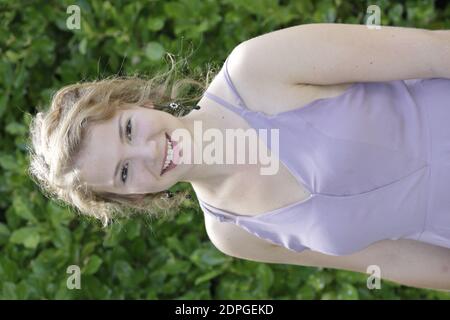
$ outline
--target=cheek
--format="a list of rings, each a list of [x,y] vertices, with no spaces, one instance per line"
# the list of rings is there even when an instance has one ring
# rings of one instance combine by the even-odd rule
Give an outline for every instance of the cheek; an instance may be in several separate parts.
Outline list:
[[[137,190],[139,192],[155,192],[160,191],[160,181],[156,180],[153,176],[145,171],[147,169],[137,167],[135,172],[133,172],[133,177],[132,188]]]
[[[170,118],[168,118],[166,114],[160,112],[154,111],[145,115],[139,116],[138,114],[139,123],[146,129],[146,133],[153,133],[153,134],[157,133],[163,129],[170,120]]]

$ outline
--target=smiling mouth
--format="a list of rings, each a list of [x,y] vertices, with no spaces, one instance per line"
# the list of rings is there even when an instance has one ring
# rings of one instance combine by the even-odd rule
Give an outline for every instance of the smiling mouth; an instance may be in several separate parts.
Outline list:
[[[169,134],[165,132],[166,142],[165,147],[164,158],[162,163],[162,167],[160,175],[161,176],[168,171],[176,167],[176,164],[173,163],[173,155],[174,157],[173,149],[176,145],[176,142],[173,142]]]

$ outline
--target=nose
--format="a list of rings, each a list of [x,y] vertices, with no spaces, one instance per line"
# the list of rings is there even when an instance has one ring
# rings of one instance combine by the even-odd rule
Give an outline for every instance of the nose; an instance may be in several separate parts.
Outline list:
[[[127,153],[129,158],[133,158],[141,160],[145,163],[149,163],[154,164],[159,158],[158,146],[155,137],[141,142],[137,142],[133,143],[126,148],[128,148]]]

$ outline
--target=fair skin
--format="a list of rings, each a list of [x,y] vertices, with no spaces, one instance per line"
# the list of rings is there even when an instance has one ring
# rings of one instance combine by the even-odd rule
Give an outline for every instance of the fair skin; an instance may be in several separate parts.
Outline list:
[[[203,188],[218,190],[224,180],[242,169],[245,165],[196,164],[192,159],[181,162],[173,169],[161,175],[165,155],[166,141],[165,132],[171,135],[174,130],[182,128],[189,131],[190,135],[194,140],[193,126],[195,121],[202,121],[204,128],[216,128],[225,127],[219,118],[220,114],[211,112],[207,109],[193,112],[187,116],[179,118],[173,116],[168,113],[153,109],[152,103],[148,103],[144,106],[134,105],[128,105],[126,110],[118,110],[111,119],[88,126],[88,134],[79,153],[75,158],[74,164],[80,171],[81,179],[96,192],[107,192],[119,194],[142,194],[159,192],[167,189],[179,181],[189,182]],[[193,140],[191,155],[195,153],[194,148],[199,148],[201,144]],[[124,140],[120,139],[119,123],[122,128]],[[182,141],[178,141],[182,149],[186,148]],[[117,176],[113,174],[118,166]]]
[[[307,194],[283,166],[275,176],[262,176],[258,174],[259,165],[181,165],[161,177],[157,176],[162,164],[163,131],[183,127],[192,132],[193,120],[202,120],[204,128],[249,128],[248,124],[236,115],[204,97],[199,103],[203,108],[179,119],[157,111],[136,106],[129,113],[135,121],[136,133],[135,143],[121,144],[118,136],[117,123],[119,113],[110,121],[92,126],[92,133],[80,155],[79,163],[84,179],[97,190],[121,193],[142,193],[162,191],[178,181],[190,181],[198,196],[214,206],[241,214],[256,214],[275,209],[305,198]],[[312,52],[306,52],[303,47],[294,45],[293,36],[304,37],[298,43],[311,43],[308,47],[311,51],[323,44],[315,32],[322,32],[320,28],[303,32],[292,29],[288,32],[281,32],[238,47],[229,60],[230,73],[248,105],[258,106],[260,112],[275,113],[286,110],[273,110],[282,95],[285,103],[280,108],[299,105],[298,101],[308,102],[317,98],[333,96],[344,90],[348,83],[358,81],[385,81],[391,79],[426,78],[436,76],[437,65],[429,65],[430,61],[444,61],[445,46],[440,50],[410,50],[408,39],[414,40],[438,47],[440,42],[426,32],[395,30],[390,35],[404,40],[383,44],[396,47],[390,49],[409,52],[409,60],[395,59],[396,68],[382,66],[394,65],[390,51],[377,50],[369,63],[360,53],[365,45],[378,41],[378,48],[383,48],[382,41],[391,37],[372,38],[372,42],[362,43],[369,35],[361,31],[340,29],[336,27],[335,41],[342,41],[341,47],[353,49],[341,52],[342,56],[334,54],[333,60],[325,55],[333,51],[322,48]],[[362,251],[348,256],[336,257],[309,250],[299,253],[268,243],[229,223],[220,223],[205,214],[205,223],[208,235],[215,246],[228,255],[256,261],[336,268],[364,273],[369,264],[379,264],[383,270],[383,278],[407,285],[424,288],[450,289],[450,249],[406,240],[384,240],[376,243]],[[111,178],[116,162],[122,159],[131,160],[130,173],[130,186],[113,187]],[[345,57],[350,58],[346,63],[351,66],[337,72],[327,73],[331,68],[341,65],[331,62]],[[210,90],[226,99],[223,81],[216,81],[211,84]],[[272,50],[279,59],[267,62],[267,50]],[[302,65],[301,54],[318,59]],[[361,69],[375,63],[377,72]],[[355,33],[361,37],[360,41],[355,41]],[[308,66],[320,67],[320,69],[310,70]],[[325,66],[323,61],[328,61],[333,65]],[[333,83],[322,83],[326,78]],[[290,50],[280,50],[288,45]]]
[[[344,92],[351,82],[364,81],[382,81],[439,77],[450,78],[450,30],[433,32],[423,29],[384,27],[378,32],[369,32],[365,26],[353,25],[316,24],[285,29],[252,39],[237,47],[229,58],[229,71],[236,87],[240,88],[241,96],[253,110],[271,114],[286,111],[319,98],[328,98]],[[427,288],[446,291],[450,290],[450,249],[406,239],[379,241],[361,251],[345,256],[332,256],[309,250],[298,253],[269,243],[248,233],[237,226],[229,223],[221,223],[205,214],[206,229],[211,240],[217,248],[226,254],[240,258],[263,262],[292,264],[342,269],[365,273],[369,265],[375,264],[381,267],[383,279],[418,288]],[[220,208],[244,214],[246,209],[251,206],[251,199],[244,203],[222,201]],[[225,91],[225,83],[212,83],[212,92],[218,95]],[[258,183],[257,175],[248,179]],[[280,182],[276,186],[282,190],[284,185]],[[331,41],[323,41],[325,35]],[[268,61],[267,57],[278,57]],[[360,55],[366,49],[368,54]],[[336,46],[342,50],[333,50]],[[278,101],[283,101],[281,107]],[[293,202],[286,201],[286,205]]]

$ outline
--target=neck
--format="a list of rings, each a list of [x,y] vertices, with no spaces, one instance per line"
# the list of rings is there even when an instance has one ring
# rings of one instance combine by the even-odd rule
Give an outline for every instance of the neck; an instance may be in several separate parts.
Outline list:
[[[223,189],[226,181],[231,177],[243,171],[245,165],[239,164],[208,164],[203,161],[197,165],[191,158],[192,167],[186,174],[181,181],[185,181],[191,183],[197,194],[211,196],[209,195],[218,194]],[[194,123],[198,121],[202,126],[202,131],[209,129],[217,129],[223,132],[224,126],[223,114],[219,110],[210,111],[205,106],[199,110],[193,110],[187,115],[180,118],[180,120],[191,135],[192,141],[192,156],[196,151],[199,154],[203,153],[203,148],[211,142],[201,142],[202,135],[194,136]]]

